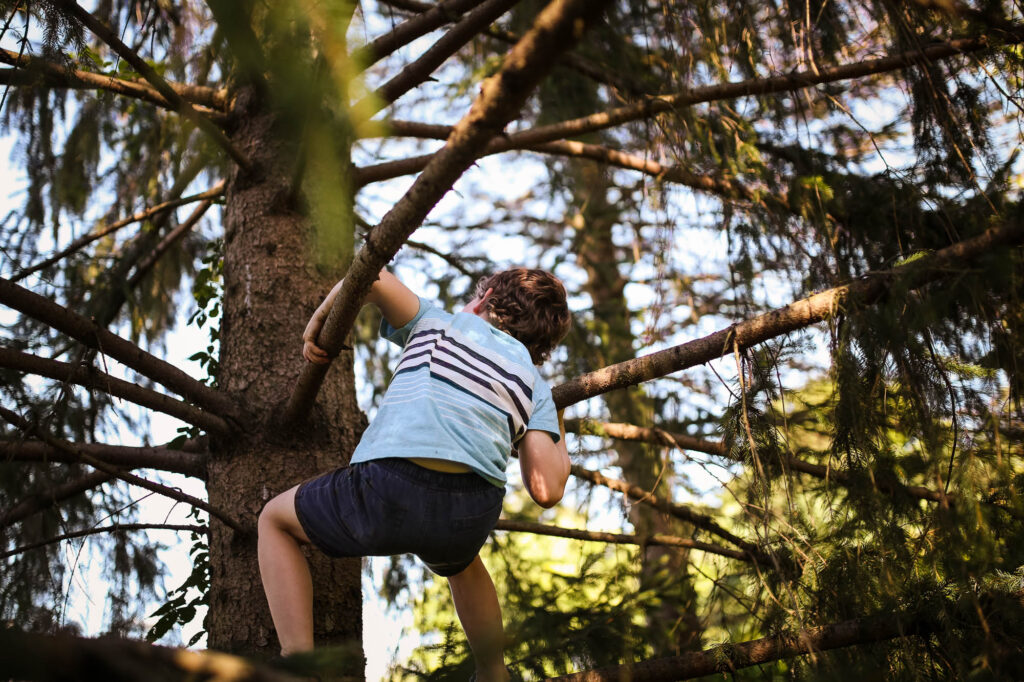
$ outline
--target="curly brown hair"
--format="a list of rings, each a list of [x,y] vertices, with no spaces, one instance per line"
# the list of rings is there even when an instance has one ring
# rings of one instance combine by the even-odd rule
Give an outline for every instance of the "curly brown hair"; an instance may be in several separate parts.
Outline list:
[[[499,272],[483,278],[477,284],[475,294],[478,299],[489,289],[494,289],[485,302],[488,319],[494,326],[511,335],[526,346],[534,364],[541,364],[559,342],[569,331],[571,319],[566,300],[566,291],[561,281],[548,271],[518,267]]]

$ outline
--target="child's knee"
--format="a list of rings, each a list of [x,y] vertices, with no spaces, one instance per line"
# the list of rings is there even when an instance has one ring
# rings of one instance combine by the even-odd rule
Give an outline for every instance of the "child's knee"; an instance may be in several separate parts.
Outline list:
[[[260,513],[258,519],[258,532],[262,533],[273,528],[282,529],[285,518],[284,511],[284,504],[287,502],[281,499],[286,496],[282,494],[273,498],[266,503]]]

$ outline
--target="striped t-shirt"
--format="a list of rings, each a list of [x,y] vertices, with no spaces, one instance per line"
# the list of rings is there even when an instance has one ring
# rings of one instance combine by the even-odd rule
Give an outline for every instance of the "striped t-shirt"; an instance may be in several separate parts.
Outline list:
[[[529,429],[548,431],[557,443],[559,436],[557,416],[550,389],[533,364],[524,344],[472,313],[447,313],[421,298],[418,314],[402,328],[396,330],[382,320],[381,336],[403,347],[401,358],[376,416],[364,434],[350,461],[354,463],[390,457],[439,459],[466,465],[497,486],[503,487],[506,481],[505,471],[511,448]]]

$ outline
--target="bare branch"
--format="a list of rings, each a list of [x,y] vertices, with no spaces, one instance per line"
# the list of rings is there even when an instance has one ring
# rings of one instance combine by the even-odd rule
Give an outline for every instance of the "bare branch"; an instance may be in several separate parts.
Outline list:
[[[205,192],[161,203],[82,236],[57,253],[50,257],[13,275],[11,281],[16,282],[57,262],[87,245],[128,225],[154,217],[164,212],[182,205],[223,196],[225,183],[222,181]]]
[[[0,85],[36,86],[41,84],[49,87],[62,88],[103,90],[149,102],[164,108],[175,108],[157,89],[148,84],[93,72],[69,68],[36,56],[26,55],[0,48],[0,62],[17,68],[0,71]],[[222,119],[228,107],[226,90],[196,85],[167,82],[168,87],[184,100],[198,106],[204,115],[218,120]]]
[[[205,451],[191,447],[187,441],[180,450],[167,446],[138,447],[91,443],[75,443],[74,448],[110,465],[127,469],[154,469],[181,474],[206,480],[206,458]],[[38,440],[14,440],[0,439],[0,459],[7,461],[46,462],[78,462],[77,454],[70,454]]]
[[[252,163],[231,142],[221,129],[184,99],[144,60],[133,50],[122,42],[114,32],[73,0],[55,0],[55,3],[82,22],[92,32],[124,59],[158,91],[174,110],[190,119],[222,148],[243,168],[248,171],[252,171]]]
[[[645,504],[693,525],[724,539],[742,549],[750,558],[762,563],[766,563],[766,556],[756,544],[742,539],[723,528],[710,516],[697,512],[685,505],[677,504],[659,497],[637,485],[607,477],[600,473],[586,469],[578,465],[572,465],[571,472],[574,476],[625,494],[635,502]]]
[[[565,431],[585,435],[594,435],[622,440],[651,443],[682,449],[697,451],[738,461],[743,460],[733,453],[721,441],[709,441],[684,434],[620,423],[599,422],[588,419],[565,419]],[[782,455],[782,464],[787,468],[849,488],[855,482],[849,472],[816,464],[788,455]],[[879,490],[891,494],[902,494],[924,500],[954,504],[954,499],[944,493],[920,486],[909,486],[896,481],[891,481],[877,474],[872,474],[872,481]]]
[[[1024,242],[1024,221],[987,230],[979,236],[957,243],[890,271],[869,274],[849,284],[833,288],[798,301],[755,318],[738,323],[707,336],[668,349],[613,365],[581,376],[554,388],[553,395],[557,406],[561,408],[610,391],[630,386],[707,362],[732,352],[734,340],[742,348],[748,348],[768,340],[830,318],[838,311],[851,305],[869,305],[881,299],[896,279],[901,279],[912,289],[961,270],[964,262],[984,254],[999,246],[1017,245]]]
[[[201,407],[223,417],[238,420],[242,418],[241,412],[227,396],[211,388],[172,365],[144,351],[136,345],[125,339],[97,326],[94,322],[4,278],[0,278],[0,302],[50,326],[92,348],[109,356],[155,381]]]
[[[421,13],[401,23],[390,32],[378,37],[366,45],[354,51],[352,58],[363,70],[422,36],[444,25],[458,20],[463,13],[481,4],[484,0],[442,0],[441,2],[423,7]]]
[[[51,489],[31,494],[0,515],[0,528],[8,527],[34,514],[56,505],[68,499],[93,489],[115,478],[114,476],[104,471],[95,471],[75,480],[57,486]]]
[[[598,16],[607,0],[554,0],[538,16],[532,29],[508,54],[500,71],[486,82],[468,114],[457,124],[447,142],[412,186],[368,235],[364,246],[356,255],[318,339],[318,344],[333,357],[340,351],[367,294],[381,269],[394,255],[435,205],[474,161],[493,137],[500,132],[519,111],[558,53],[570,47],[581,34],[584,27]],[[284,423],[296,423],[306,415],[314,400],[329,365],[306,364],[284,411]]]
[[[750,556],[746,553],[690,539],[661,534],[656,534],[649,536],[630,535],[562,528],[561,527],[507,519],[500,519],[496,526],[497,530],[516,532],[522,532],[581,540],[617,544],[630,544],[642,546],[652,545],[669,546],[694,549],[743,561],[750,561]]]
[[[172,530],[185,532],[206,533],[208,529],[204,526],[172,524],[153,524],[137,523],[135,524],[117,524],[93,528],[67,533],[44,540],[25,545],[0,553],[0,559],[21,554],[31,550],[76,538],[105,533],[130,532],[142,530]]]
[[[133,289],[150,270],[160,258],[166,252],[194,228],[205,213],[214,203],[208,199],[197,206],[188,218],[165,236],[150,253],[137,266],[127,283],[129,289]]]
[[[485,0],[479,7],[466,15],[428,50],[413,62],[405,67],[394,77],[376,91],[354,106],[357,111],[365,111],[370,115],[377,113],[409,91],[427,80],[433,71],[499,17],[521,0]]]
[[[984,37],[956,40],[873,60],[823,69],[802,71],[774,77],[752,79],[697,88],[672,95],[645,98],[642,102],[608,111],[516,133],[492,141],[481,156],[526,148],[590,133],[701,103],[797,90],[811,86],[889,72],[958,55],[979,51],[989,46],[988,40]],[[417,172],[427,166],[433,153],[356,169],[353,174],[354,187],[359,188],[369,183]]]
[[[125,472],[101,461],[76,448],[72,443],[50,436],[16,413],[6,408],[0,407],[0,418],[17,427],[29,436],[35,436],[49,445],[66,453],[77,456],[77,460],[128,483],[191,505],[208,513],[242,535],[251,535],[255,529],[248,529],[225,512],[204,501],[180,491]]]
[[[79,385],[107,393],[112,396],[125,399],[142,406],[170,415],[219,435],[229,435],[232,431],[230,425],[222,418],[182,401],[107,374],[90,365],[76,365],[40,357],[0,346],[0,367],[13,369]]]

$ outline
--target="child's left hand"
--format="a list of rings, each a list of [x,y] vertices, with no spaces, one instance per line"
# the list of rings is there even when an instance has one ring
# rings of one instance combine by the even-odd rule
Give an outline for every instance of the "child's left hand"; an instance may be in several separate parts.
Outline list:
[[[304,358],[308,361],[315,364],[325,364],[329,362],[329,359],[326,351],[319,347],[313,342],[305,339],[302,353]]]

